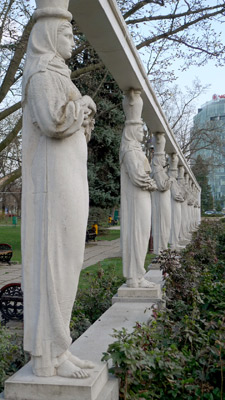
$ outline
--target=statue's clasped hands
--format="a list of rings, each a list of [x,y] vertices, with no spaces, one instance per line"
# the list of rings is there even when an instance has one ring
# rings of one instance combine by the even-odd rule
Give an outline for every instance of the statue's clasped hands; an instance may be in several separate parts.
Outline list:
[[[96,106],[93,100],[88,96],[86,95],[82,97],[81,101],[81,105],[83,106],[84,115],[83,124],[82,124],[85,128],[89,123],[90,125],[90,122],[93,118],[96,112]]]

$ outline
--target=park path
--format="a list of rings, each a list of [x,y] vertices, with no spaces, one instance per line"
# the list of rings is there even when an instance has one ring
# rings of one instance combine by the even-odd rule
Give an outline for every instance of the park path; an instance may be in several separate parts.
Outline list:
[[[91,243],[86,245],[84,257],[84,263],[82,269],[84,269],[91,265],[95,264],[108,258],[121,257],[120,244],[120,239],[109,241],[99,241]],[[0,289],[4,286],[9,283],[21,283],[21,264],[14,264],[10,265],[6,264],[0,264]]]

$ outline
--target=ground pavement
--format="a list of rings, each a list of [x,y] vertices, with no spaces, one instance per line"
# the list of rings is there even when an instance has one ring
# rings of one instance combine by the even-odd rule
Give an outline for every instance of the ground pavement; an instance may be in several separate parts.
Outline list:
[[[103,260],[108,258],[121,257],[120,246],[120,239],[109,241],[97,241],[86,245],[84,259],[83,269],[89,266],[97,263]],[[14,264],[10,265],[6,264],[0,264],[0,288],[9,283],[21,283],[21,264]]]

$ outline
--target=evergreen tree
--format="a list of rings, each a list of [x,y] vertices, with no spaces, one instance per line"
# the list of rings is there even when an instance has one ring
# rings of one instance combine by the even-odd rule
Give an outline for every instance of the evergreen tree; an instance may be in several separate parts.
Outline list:
[[[83,95],[88,93],[96,103],[97,109],[95,128],[88,146],[88,176],[89,186],[90,206],[106,208],[112,208],[119,205],[120,197],[120,178],[119,149],[124,122],[124,116],[122,108],[122,94],[116,83],[104,66],[103,66],[96,71],[90,74],[85,74],[74,80],[74,82]],[[90,65],[99,64],[100,60],[92,48],[88,48],[83,53],[82,59],[79,53],[70,62],[70,68],[76,72],[75,68],[83,69]]]

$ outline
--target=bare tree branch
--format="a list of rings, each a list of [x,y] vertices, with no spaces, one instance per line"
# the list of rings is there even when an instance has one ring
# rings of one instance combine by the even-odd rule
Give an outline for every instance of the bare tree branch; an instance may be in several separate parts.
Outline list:
[[[4,29],[4,25],[7,18],[7,16],[15,0],[10,0],[8,5],[7,7],[7,3],[5,3],[3,11],[1,14],[1,16],[2,17],[2,15],[5,15],[1,18],[0,35],[0,44],[2,40],[2,37]]]
[[[21,103],[20,101],[14,104],[14,105],[9,107],[1,112],[0,113],[0,121],[7,117],[16,111],[21,108]]]
[[[93,100],[94,100],[98,93],[105,81],[108,73],[107,69],[100,83],[95,91],[92,95],[93,96],[91,96]]]
[[[140,49],[144,47],[148,46],[153,43],[159,40],[164,39],[169,37],[177,33],[187,29],[191,26],[196,24],[201,21],[205,20],[212,17],[216,15],[218,15],[219,12],[217,11],[215,12],[210,14],[204,15],[198,18],[193,21],[188,22],[177,28],[173,30],[168,30],[168,31],[161,34],[145,40],[137,45],[137,49]]]
[[[145,16],[141,18],[131,19],[126,21],[126,25],[136,24],[145,22],[167,20],[180,18],[197,14],[204,12],[211,11],[217,9],[218,9],[217,15],[218,14],[223,14],[221,13],[225,11],[225,5],[223,4],[224,5],[219,5],[212,7],[206,7],[195,10],[189,10],[185,12],[176,14],[159,15],[155,16],[149,15],[151,16]]]
[[[19,167],[19,168],[12,172],[1,178],[0,179],[0,189],[1,191],[4,187],[13,182],[21,176],[21,167]]]
[[[185,45],[187,47],[198,51],[203,52],[211,56],[215,56],[219,54],[220,53],[224,53],[224,49],[223,49],[219,52],[210,52],[209,50],[205,49],[202,47],[195,46],[190,44],[186,42],[180,38],[168,37],[167,40],[169,40]]]
[[[88,42],[85,42],[85,43],[78,47],[72,52],[72,57],[70,58],[72,58],[78,55],[79,54],[85,49],[90,46]]]
[[[104,65],[101,61],[100,63],[92,64],[86,67],[78,69],[78,70],[73,71],[71,75],[71,79],[74,80],[81,76],[82,75],[90,72],[93,71],[100,69],[104,67]]]
[[[5,139],[1,141],[0,146],[0,152],[8,146],[17,135],[20,130],[21,130],[22,126],[22,116],[17,122],[13,129],[12,130],[6,137]]]
[[[164,6],[164,0],[148,0],[144,1],[140,1],[136,4],[128,11],[123,15],[124,20],[125,19],[132,15],[139,10],[148,4],[157,4],[161,6]]]
[[[0,89],[0,103],[4,99],[13,83],[14,83],[14,79],[19,66],[24,55],[26,51],[27,44],[30,32],[33,25],[32,17],[28,22],[24,30],[20,40],[17,46],[14,54],[7,71],[6,73]]]

